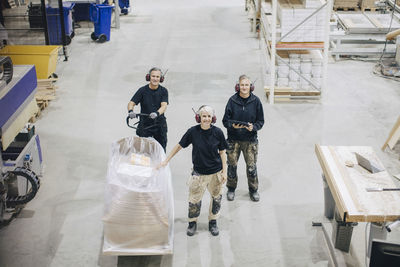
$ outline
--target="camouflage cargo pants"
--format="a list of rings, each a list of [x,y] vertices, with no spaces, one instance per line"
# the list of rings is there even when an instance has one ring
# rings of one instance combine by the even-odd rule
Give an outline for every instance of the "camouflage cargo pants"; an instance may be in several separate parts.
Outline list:
[[[253,142],[245,141],[232,141],[228,140],[227,159],[228,166],[227,181],[227,187],[232,190],[236,190],[238,181],[237,170],[237,163],[242,151],[246,165],[246,169],[248,181],[248,187],[250,191],[258,191],[258,180],[257,169],[256,162],[257,164],[258,146],[258,141]]]
[[[189,210],[188,212],[189,222],[196,221],[200,214],[201,205],[201,201],[207,187],[211,197],[208,220],[215,220],[219,217],[221,204],[222,194],[221,196],[222,188],[222,178],[221,171],[218,172],[213,174],[207,175],[201,175],[193,172],[191,177],[189,181]]]

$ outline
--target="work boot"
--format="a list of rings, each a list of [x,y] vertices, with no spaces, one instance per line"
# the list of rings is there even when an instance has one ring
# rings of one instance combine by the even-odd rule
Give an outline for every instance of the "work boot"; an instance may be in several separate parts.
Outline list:
[[[216,220],[210,220],[209,223],[209,230],[213,236],[215,236],[219,235],[219,231]]]
[[[235,196],[235,190],[233,190],[228,188],[227,195],[227,200],[229,201],[233,201]]]
[[[258,202],[259,201],[260,197],[259,193],[256,191],[251,191],[249,192],[250,198],[251,200],[255,202]]]
[[[195,233],[197,228],[197,224],[194,220],[193,222],[189,222],[189,224],[187,230],[187,235],[189,236],[193,236]]]

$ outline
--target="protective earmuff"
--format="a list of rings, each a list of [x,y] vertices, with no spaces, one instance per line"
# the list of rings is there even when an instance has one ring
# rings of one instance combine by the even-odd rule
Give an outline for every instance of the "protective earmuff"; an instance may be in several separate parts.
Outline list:
[[[238,92],[240,91],[240,87],[239,83],[236,83],[235,87],[235,91]],[[250,92],[253,92],[255,88],[254,84],[252,82],[250,85]]]
[[[201,123],[200,111],[203,107],[208,106],[206,105],[202,105],[195,114],[195,120],[197,123]],[[216,123],[216,117],[217,116],[213,115],[211,123]]]
[[[157,71],[159,70],[161,74],[160,78],[160,82],[161,84],[164,80],[164,76],[162,72],[162,71],[157,68],[154,68],[150,69],[150,70],[148,74],[146,74],[145,79],[146,77],[146,81],[150,81],[150,75],[152,71],[157,70]]]

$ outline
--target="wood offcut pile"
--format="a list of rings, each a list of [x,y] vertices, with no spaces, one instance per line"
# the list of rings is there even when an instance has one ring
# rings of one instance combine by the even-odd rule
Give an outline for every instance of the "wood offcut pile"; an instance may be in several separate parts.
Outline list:
[[[42,110],[43,110],[49,105],[49,101],[56,99],[55,92],[57,88],[55,84],[57,80],[58,79],[52,78],[50,79],[38,79],[37,84],[37,90],[35,96],[36,101],[38,106],[38,111],[30,120],[30,122],[35,122],[40,115]]]

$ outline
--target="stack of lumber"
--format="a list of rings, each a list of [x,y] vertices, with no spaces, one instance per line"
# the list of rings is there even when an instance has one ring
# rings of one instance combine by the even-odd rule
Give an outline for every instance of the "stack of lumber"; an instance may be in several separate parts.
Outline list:
[[[277,11],[277,15],[280,22],[281,28],[281,32],[282,36],[289,32],[296,26],[313,13],[317,8],[315,7],[309,8],[305,8],[303,2],[300,0],[279,0],[279,3]],[[304,22],[300,27],[299,27],[283,39],[282,42],[324,42],[324,30],[326,14],[326,7]]]
[[[334,7],[333,5],[334,10],[346,10],[344,11],[351,10],[358,10],[359,8],[359,0],[335,0],[334,3]]]
[[[360,6],[362,11],[376,11],[377,7],[376,9],[375,2],[378,0],[360,0]]]
[[[52,79],[38,79],[37,84],[37,90],[35,96],[36,101],[39,109],[38,110],[36,114],[30,120],[30,122],[35,122],[40,115],[42,110],[43,110],[48,106],[49,102],[50,101],[55,99],[55,91],[58,87],[54,83],[58,80],[54,78],[50,78]]]

